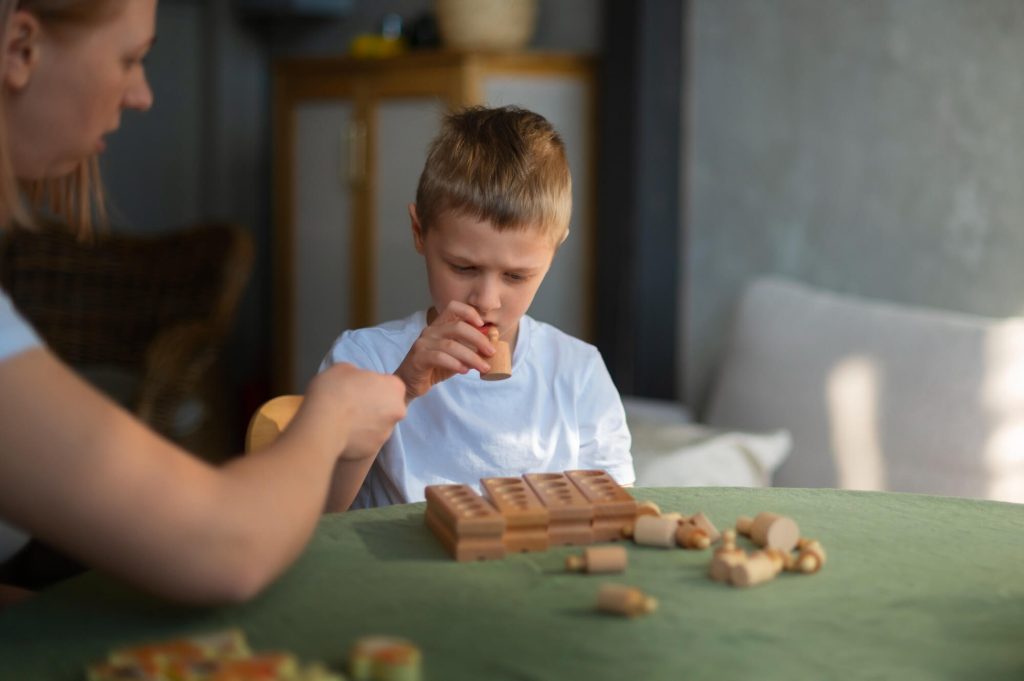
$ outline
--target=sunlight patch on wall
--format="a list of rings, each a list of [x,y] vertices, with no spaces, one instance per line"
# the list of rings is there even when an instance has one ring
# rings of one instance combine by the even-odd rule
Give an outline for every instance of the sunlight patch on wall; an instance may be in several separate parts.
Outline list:
[[[1015,320],[1000,325],[989,334],[986,350],[986,372],[983,387],[983,402],[993,422],[990,429],[991,434],[984,445],[983,459],[989,472],[988,498],[1007,501],[1024,502],[1024,322]]]
[[[832,446],[839,487],[844,489],[885,490],[887,486],[884,458],[880,442],[878,422],[880,383],[877,365],[869,357],[852,357],[842,360],[830,373],[826,385]]]

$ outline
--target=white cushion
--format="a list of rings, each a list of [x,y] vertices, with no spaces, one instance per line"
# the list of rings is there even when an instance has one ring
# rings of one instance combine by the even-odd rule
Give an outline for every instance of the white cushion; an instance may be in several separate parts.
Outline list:
[[[732,336],[714,387],[706,420],[716,426],[748,429],[787,428],[793,435],[793,451],[773,479],[779,486],[815,486],[919,492],[1024,502],[1024,319],[993,319],[853,298],[770,277],[754,282],[742,296]]]
[[[703,425],[689,422],[687,411],[679,403],[624,397],[623,402],[632,439],[632,452],[638,487],[662,487],[723,486],[744,487],[767,486],[770,482],[772,473],[787,455],[791,445],[790,435],[783,430],[770,433],[751,433],[722,431]]]

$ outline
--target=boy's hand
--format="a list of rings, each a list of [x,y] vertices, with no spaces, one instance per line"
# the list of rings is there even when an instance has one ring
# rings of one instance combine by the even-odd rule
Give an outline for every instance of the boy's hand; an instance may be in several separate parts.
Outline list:
[[[473,368],[485,374],[490,369],[490,364],[483,358],[493,356],[495,349],[485,334],[480,331],[485,322],[474,307],[453,300],[422,332],[395,373],[406,385],[406,403],[424,394],[434,385],[449,378],[457,373],[464,374]]]

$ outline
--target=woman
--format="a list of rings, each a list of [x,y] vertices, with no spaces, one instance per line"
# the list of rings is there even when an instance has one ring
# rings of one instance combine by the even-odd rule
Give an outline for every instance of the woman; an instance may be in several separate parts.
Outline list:
[[[243,601],[260,591],[294,560],[310,537],[328,496],[351,500],[369,467],[371,460],[346,457],[345,451],[376,451],[404,412],[404,387],[399,379],[343,366],[317,376],[308,387],[304,404],[286,432],[272,446],[216,469],[185,453],[87,386],[44,347],[0,289],[0,563],[9,558],[31,533],[80,559],[167,598],[200,603]],[[154,41],[156,0],[0,0],[2,94],[0,98],[0,226],[32,225],[32,211],[19,196],[19,190],[80,228],[88,228],[93,213],[103,211],[95,185],[95,155],[104,149],[103,137],[118,127],[123,109],[148,110],[153,100],[141,62]]]

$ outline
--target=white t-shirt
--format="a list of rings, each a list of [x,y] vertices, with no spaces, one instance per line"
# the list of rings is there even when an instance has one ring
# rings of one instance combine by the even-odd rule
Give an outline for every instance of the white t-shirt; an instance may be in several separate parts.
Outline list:
[[[6,293],[0,288],[0,363],[12,356],[31,348],[40,346],[41,342],[33,330],[16,311]],[[0,564],[15,553],[27,543],[29,537],[19,530],[7,525],[0,519]]]
[[[423,501],[425,485],[462,482],[478,489],[480,478],[581,469],[604,469],[621,484],[633,484],[635,477],[630,449],[631,441],[621,400],[597,348],[527,316],[521,318],[510,379],[484,382],[476,371],[451,377],[410,403],[406,418],[399,423],[379,454],[352,507],[359,508]],[[331,348],[320,369],[342,362],[383,373],[394,373],[426,325],[426,314],[422,310],[406,318],[374,327],[344,332]]]

